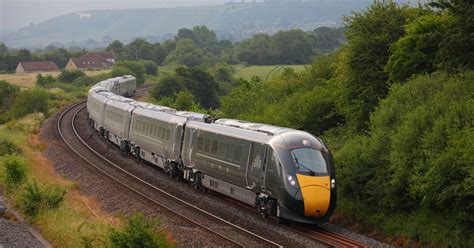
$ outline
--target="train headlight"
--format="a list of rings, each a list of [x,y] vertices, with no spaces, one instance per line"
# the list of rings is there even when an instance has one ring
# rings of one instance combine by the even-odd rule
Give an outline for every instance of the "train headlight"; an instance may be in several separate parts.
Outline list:
[[[333,179],[330,181],[330,185],[331,189],[334,189],[336,185],[336,183],[335,179]]]
[[[288,179],[291,185],[294,186],[295,186],[296,183],[295,180],[294,181],[292,176],[288,176]]]

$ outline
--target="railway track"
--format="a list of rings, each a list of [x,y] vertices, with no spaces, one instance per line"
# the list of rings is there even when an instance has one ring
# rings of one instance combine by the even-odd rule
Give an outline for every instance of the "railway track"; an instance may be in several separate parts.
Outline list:
[[[122,168],[91,148],[79,134],[74,123],[78,113],[84,110],[85,106],[85,100],[70,106],[62,112],[57,122],[57,129],[60,136],[64,143],[78,156],[98,171],[119,184],[123,187],[140,196],[148,201],[194,225],[229,243],[229,245],[242,247],[247,246],[262,246],[283,247],[272,241],[223,219],[207,211],[193,205],[143,180]],[[106,168],[98,162],[93,161],[100,160],[109,167]],[[137,94],[144,92],[147,88],[137,90]],[[168,199],[167,203],[164,202],[162,196]],[[177,203],[181,206],[179,208],[175,207]],[[139,188],[132,185],[140,185]],[[153,194],[148,193],[153,190]],[[156,197],[158,193],[161,197]],[[160,201],[154,200],[159,198]],[[145,188],[149,190],[142,190]]]
[[[293,231],[312,239],[325,243],[329,246],[338,247],[369,247],[367,245],[346,237],[326,230],[313,226],[289,224],[287,227]]]

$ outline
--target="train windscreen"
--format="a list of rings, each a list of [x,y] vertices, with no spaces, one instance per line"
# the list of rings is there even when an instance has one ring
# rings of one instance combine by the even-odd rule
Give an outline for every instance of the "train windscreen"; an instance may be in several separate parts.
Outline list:
[[[315,149],[309,148],[298,148],[292,150],[292,154],[295,164],[297,171],[305,174],[316,175],[327,175],[328,172],[326,162],[321,152],[321,151]]]

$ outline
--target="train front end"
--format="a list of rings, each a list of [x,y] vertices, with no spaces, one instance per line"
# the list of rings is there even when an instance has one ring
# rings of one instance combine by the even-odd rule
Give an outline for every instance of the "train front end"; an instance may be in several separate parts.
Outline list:
[[[329,151],[322,141],[305,132],[297,131],[281,135],[273,144],[273,146],[277,153],[283,168],[283,179],[284,191],[280,193],[278,215],[286,219],[306,223],[314,223],[327,222],[335,209],[336,203],[336,182],[334,165]]]

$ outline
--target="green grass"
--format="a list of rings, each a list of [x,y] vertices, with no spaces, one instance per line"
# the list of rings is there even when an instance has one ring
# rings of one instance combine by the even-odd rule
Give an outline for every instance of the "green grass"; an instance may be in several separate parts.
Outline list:
[[[264,80],[269,79],[277,75],[283,71],[283,68],[291,68],[295,70],[297,72],[301,71],[304,69],[305,65],[280,65],[258,66],[250,66],[246,67],[242,65],[236,65],[238,66],[234,66],[234,67],[236,71],[234,75],[234,78],[241,78],[246,80],[250,80],[252,77],[257,76]]]

